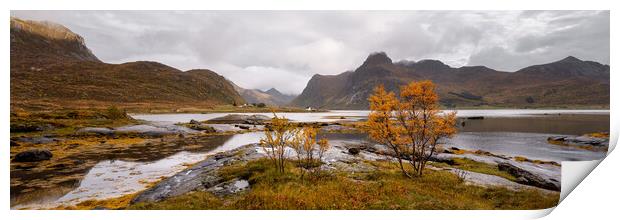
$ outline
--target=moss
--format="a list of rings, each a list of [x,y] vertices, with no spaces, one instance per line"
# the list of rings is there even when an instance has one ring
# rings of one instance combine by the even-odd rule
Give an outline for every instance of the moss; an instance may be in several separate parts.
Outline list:
[[[596,138],[609,138],[609,133],[607,132],[596,132],[587,134],[585,135]]]

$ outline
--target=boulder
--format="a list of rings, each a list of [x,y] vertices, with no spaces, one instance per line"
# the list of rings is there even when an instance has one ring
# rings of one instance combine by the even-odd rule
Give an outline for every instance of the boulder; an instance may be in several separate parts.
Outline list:
[[[497,164],[500,171],[505,171],[509,173],[513,176],[517,178],[516,182],[523,184],[537,187],[550,190],[556,191],[560,191],[560,184],[557,180],[553,179],[546,179],[540,176],[534,174],[526,170],[509,163],[501,162]]]
[[[360,148],[356,147],[350,147],[352,148],[348,148],[348,153],[354,155],[356,155],[360,153]]]
[[[12,122],[10,125],[10,131],[11,133],[16,132],[35,132],[49,130],[56,128],[53,125],[49,124],[39,124],[31,122]]]
[[[12,161],[17,162],[35,162],[40,161],[47,160],[51,159],[53,155],[49,150],[43,149],[30,149],[32,150],[27,150],[16,154]]]

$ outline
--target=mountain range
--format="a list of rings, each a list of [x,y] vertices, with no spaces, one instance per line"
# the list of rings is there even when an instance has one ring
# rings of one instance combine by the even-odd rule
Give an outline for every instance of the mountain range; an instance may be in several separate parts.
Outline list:
[[[517,108],[540,107],[589,107],[608,108],[610,93],[610,67],[593,61],[584,61],[571,56],[555,62],[527,67],[513,72],[501,71],[482,66],[451,67],[438,60],[404,61],[394,62],[383,52],[371,53],[359,68],[334,75],[314,75],[308,82],[306,87],[299,96],[286,95],[273,88],[267,91],[241,88],[220,75],[208,69],[199,69],[184,71],[156,62],[142,61],[114,64],[102,62],[86,45],[83,38],[62,25],[49,22],[28,21],[10,17],[10,81],[11,109],[30,109],[83,108],[116,105],[128,108],[173,108],[192,107],[197,108],[246,103],[264,103],[268,105],[307,107],[330,109],[368,109],[367,99],[375,86],[382,84],[390,91],[398,92],[399,87],[411,81],[428,79],[436,83],[441,105],[448,108],[487,107],[512,107]]]
[[[269,89],[264,91],[257,89],[245,89],[235,84],[234,82],[230,81],[230,82],[234,87],[237,92],[242,96],[247,103],[263,103],[270,106],[286,106],[297,96],[291,95],[284,94],[274,88]]]
[[[86,46],[83,38],[62,25],[48,22],[29,21],[11,17],[10,22],[10,78],[11,109],[17,108],[22,109],[79,108],[117,105],[129,108],[161,108],[204,107],[245,102],[232,85],[222,76],[210,70],[200,69],[182,71],[160,63],[147,61],[130,62],[121,64],[110,64],[100,61]]]
[[[472,107],[476,108],[485,107],[525,108],[530,107],[591,107],[608,108],[610,93],[610,67],[596,62],[586,61],[570,56],[555,62],[527,67],[513,72],[499,71],[483,66],[467,66],[456,68],[451,67],[438,60],[404,61],[394,62],[383,52],[377,52],[369,55],[362,65],[354,70],[341,73],[337,75],[315,75],[310,79],[302,93],[291,102],[292,106],[334,109],[368,109],[367,99],[375,86],[382,84],[390,91],[398,92],[401,86],[411,81],[420,80],[431,80],[436,84],[441,104],[448,108]]]

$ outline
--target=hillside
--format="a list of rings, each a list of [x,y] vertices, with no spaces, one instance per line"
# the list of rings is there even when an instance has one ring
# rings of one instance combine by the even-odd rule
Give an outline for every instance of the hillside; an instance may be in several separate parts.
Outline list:
[[[262,91],[258,89],[245,89],[236,85],[232,82],[230,82],[234,87],[237,92],[242,96],[247,103],[264,103],[269,106],[286,106],[297,96],[283,94],[275,88],[272,88],[266,91]]]
[[[245,102],[225,78],[212,71],[203,69],[183,71],[155,62],[141,61],[118,64],[109,64],[102,62],[87,48],[83,38],[61,25],[48,22],[27,21],[12,17],[10,34],[11,40],[10,50],[11,64],[11,109],[44,109],[106,107],[110,105],[141,109],[158,108],[205,107]]]
[[[398,92],[400,86],[414,80],[431,80],[437,84],[441,104],[448,108],[471,107],[511,107],[515,108],[558,107],[587,107],[608,108],[610,92],[609,82],[610,66],[590,61],[583,61],[573,57],[568,57],[559,61],[546,64],[530,66],[514,72],[504,72],[495,70],[482,66],[469,66],[457,68],[453,68],[437,60],[406,61],[394,62],[383,52],[370,54],[362,65],[353,71],[349,71],[336,75],[314,75],[311,79],[302,93],[292,102],[293,106],[338,109],[368,109],[367,99],[376,85],[383,84],[388,90]]]

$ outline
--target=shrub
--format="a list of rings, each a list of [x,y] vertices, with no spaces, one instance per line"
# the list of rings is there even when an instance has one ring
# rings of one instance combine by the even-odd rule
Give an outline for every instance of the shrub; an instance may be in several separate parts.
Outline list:
[[[105,114],[108,119],[117,120],[124,119],[128,119],[129,117],[124,110],[121,110],[119,109],[115,106],[110,106],[106,111],[106,113]]]

